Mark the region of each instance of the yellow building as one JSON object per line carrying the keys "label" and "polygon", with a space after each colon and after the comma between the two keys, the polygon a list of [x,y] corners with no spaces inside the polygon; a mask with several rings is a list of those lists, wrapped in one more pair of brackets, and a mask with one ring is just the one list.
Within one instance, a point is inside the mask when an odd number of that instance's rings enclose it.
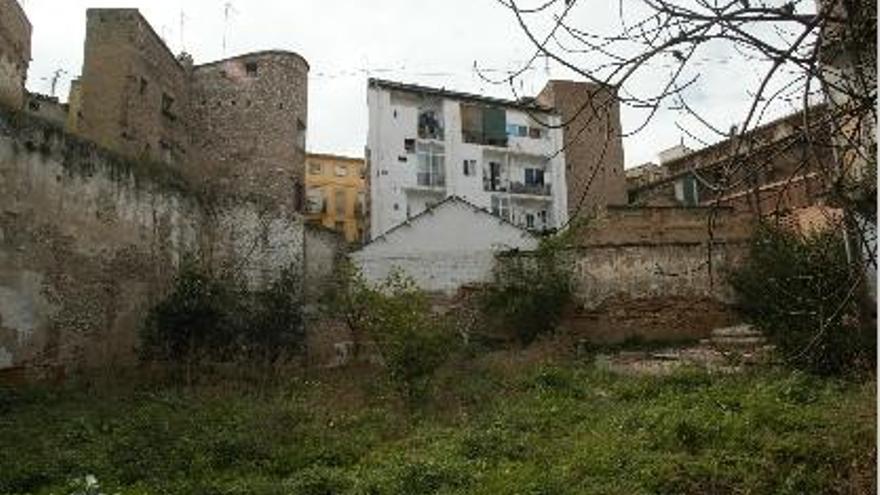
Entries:
{"label": "yellow building", "polygon": [[364,239],[365,219],[365,173],[364,160],[327,154],[308,154],[306,158],[306,219],[342,233],[348,242],[360,242]]}

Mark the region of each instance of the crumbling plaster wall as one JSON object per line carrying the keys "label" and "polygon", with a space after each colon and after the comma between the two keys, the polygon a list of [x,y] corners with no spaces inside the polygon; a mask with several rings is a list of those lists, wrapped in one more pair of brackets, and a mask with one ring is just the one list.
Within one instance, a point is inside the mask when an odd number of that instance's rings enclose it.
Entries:
{"label": "crumbling plaster wall", "polygon": [[131,363],[135,357],[137,334],[148,309],[168,290],[182,255],[195,252],[218,267],[239,267],[252,285],[265,284],[280,267],[302,262],[302,218],[286,209],[274,209],[232,199],[209,202],[170,168],[155,164],[130,162],[63,133],[60,129],[20,114],[0,114],[0,369],[11,367],[86,367]]}
{"label": "crumbling plaster wall", "polygon": [[25,83],[27,71],[31,57],[31,37],[32,27],[24,12],[16,0],[0,0],[0,105],[18,109],[23,106],[25,95]]}

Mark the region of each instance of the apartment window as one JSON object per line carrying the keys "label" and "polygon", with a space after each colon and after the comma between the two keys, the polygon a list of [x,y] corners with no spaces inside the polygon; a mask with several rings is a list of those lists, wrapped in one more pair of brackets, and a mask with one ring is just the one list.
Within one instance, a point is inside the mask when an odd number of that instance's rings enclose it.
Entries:
{"label": "apartment window", "polygon": [[544,131],[542,128],[534,127],[529,127],[528,131],[530,139],[531,138],[536,139],[540,139],[544,137]]}
{"label": "apartment window", "polygon": [[525,184],[528,186],[544,186],[544,170],[535,168],[525,168]]}
{"label": "apartment window", "polygon": [[344,177],[348,175],[348,167],[345,165],[336,165],[335,168],[335,175],[338,177]]}
{"label": "apartment window", "polygon": [[470,159],[466,159],[463,163],[463,174],[466,176],[476,176],[476,166],[477,168],[476,160]]}
{"label": "apartment window", "polygon": [[441,111],[435,106],[431,106],[426,108],[420,108],[418,114],[418,137],[422,139],[444,140],[444,132]]}
{"label": "apartment window", "polygon": [[527,213],[525,216],[526,229],[534,229],[535,227],[535,215],[532,213]]}
{"label": "apartment window", "polygon": [[466,143],[479,144],[503,147],[507,147],[508,131],[505,109],[500,107],[485,107],[478,105],[461,103],[460,108],[462,123],[462,138]]}
{"label": "apartment window", "polygon": [[405,139],[404,142],[405,147],[405,151],[408,153],[415,153],[416,151],[416,140],[414,139]]}
{"label": "apartment window", "polygon": [[515,124],[508,124],[507,127],[507,132],[508,136],[513,137],[526,137],[528,134],[528,127],[526,126]]}
{"label": "apartment window", "polygon": [[322,173],[322,164],[320,163],[311,162],[309,165],[309,173],[312,175],[321,175]]}
{"label": "apartment window", "polygon": [[247,76],[252,77],[256,77],[258,74],[258,66],[257,62],[250,62],[245,64],[245,67]]}
{"label": "apartment window", "polygon": [[307,213],[316,214],[323,213],[325,205],[323,191],[319,188],[309,188],[306,193],[306,205]]}
{"label": "apartment window", "polygon": [[337,216],[342,216],[346,214],[347,208],[347,196],[345,190],[337,190],[335,193],[335,204],[334,211]]}
{"label": "apartment window", "polygon": [[510,219],[510,203],[509,198],[497,196],[493,196],[492,199],[491,208],[492,214],[501,218],[508,220]]}
{"label": "apartment window", "polygon": [[502,164],[499,162],[489,161],[488,176],[484,175],[484,190],[491,191],[498,191],[503,190],[501,180]]}
{"label": "apartment window", "polygon": [[445,164],[444,147],[436,144],[420,144],[417,147],[418,162],[417,177],[417,183],[420,186],[433,187],[445,187]]}
{"label": "apartment window", "polygon": [[548,214],[546,210],[541,210],[538,214],[538,218],[542,229],[546,229],[548,226]]}

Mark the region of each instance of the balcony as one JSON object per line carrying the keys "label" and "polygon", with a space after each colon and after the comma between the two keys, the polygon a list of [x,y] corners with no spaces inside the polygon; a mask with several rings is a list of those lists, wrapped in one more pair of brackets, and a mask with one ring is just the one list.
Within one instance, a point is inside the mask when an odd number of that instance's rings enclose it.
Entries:
{"label": "balcony", "polygon": [[417,173],[417,180],[416,184],[420,187],[431,188],[445,188],[445,175],[440,175],[428,173]]}
{"label": "balcony", "polygon": [[509,185],[509,192],[513,194],[517,194],[539,196],[552,196],[552,189],[550,184],[528,184],[516,182],[511,182]]}

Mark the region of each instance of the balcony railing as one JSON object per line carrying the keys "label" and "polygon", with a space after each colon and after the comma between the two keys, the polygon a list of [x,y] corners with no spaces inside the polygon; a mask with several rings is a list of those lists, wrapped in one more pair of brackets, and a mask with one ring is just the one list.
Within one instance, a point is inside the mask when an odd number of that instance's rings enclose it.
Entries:
{"label": "balcony railing", "polygon": [[527,184],[514,182],[511,183],[509,188],[511,193],[516,194],[521,194],[541,196],[552,196],[552,189],[550,184]]}
{"label": "balcony railing", "polygon": [[445,187],[445,176],[426,173],[417,173],[417,185],[423,187],[433,187],[440,188]]}

